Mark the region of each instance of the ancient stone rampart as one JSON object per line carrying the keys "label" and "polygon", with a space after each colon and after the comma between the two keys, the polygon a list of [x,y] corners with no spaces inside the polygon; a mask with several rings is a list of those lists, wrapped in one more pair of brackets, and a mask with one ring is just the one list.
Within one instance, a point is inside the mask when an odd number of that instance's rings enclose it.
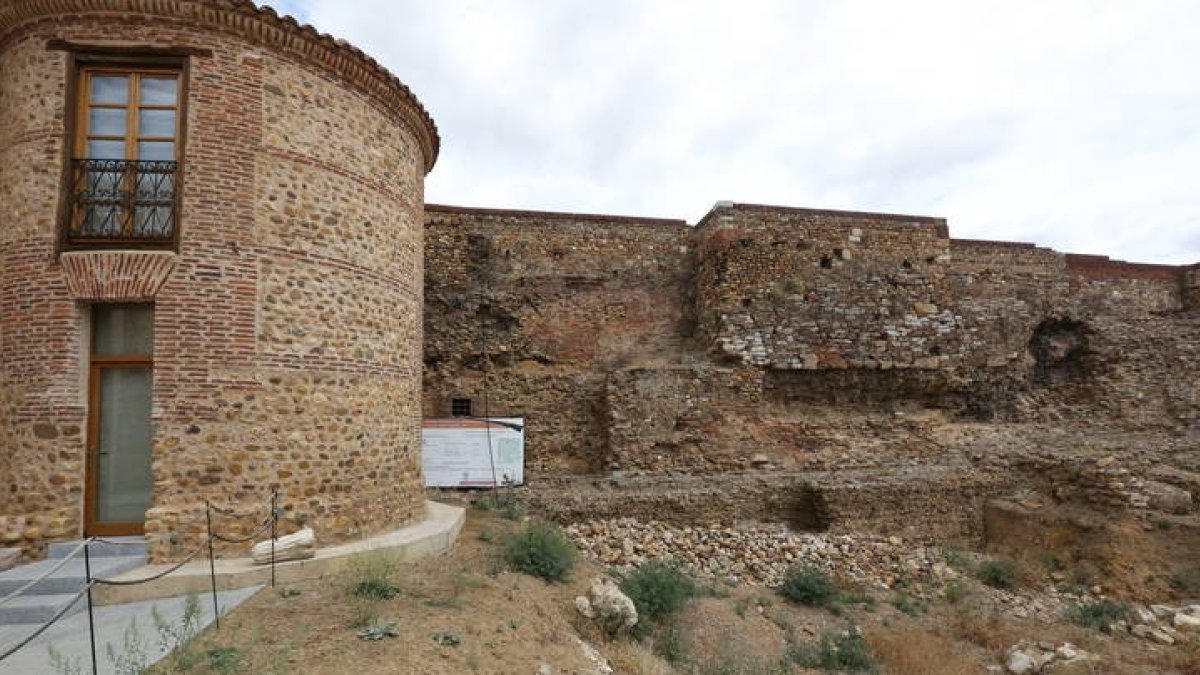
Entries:
{"label": "ancient stone rampart", "polygon": [[[1116,430],[1134,435],[1194,430],[1200,409],[1198,317],[1186,304],[1196,270],[1061,253],[1024,243],[951,239],[945,221],[936,218],[720,203],[697,224],[579,215],[430,207],[427,225],[425,413],[447,414],[451,397],[472,398],[478,411],[484,370],[491,413],[525,414],[531,482],[544,485],[542,503],[566,518],[669,510],[684,518],[727,518],[760,518],[782,503],[774,495],[815,495],[827,526],[924,531],[969,538],[978,534],[982,497],[1011,487],[1016,474],[969,471],[969,464],[1025,447],[1040,424]],[[598,492],[571,496],[570,476],[612,477]],[[1011,445],[993,453],[994,441],[979,428],[1011,435]],[[707,477],[658,493],[667,476]]]}

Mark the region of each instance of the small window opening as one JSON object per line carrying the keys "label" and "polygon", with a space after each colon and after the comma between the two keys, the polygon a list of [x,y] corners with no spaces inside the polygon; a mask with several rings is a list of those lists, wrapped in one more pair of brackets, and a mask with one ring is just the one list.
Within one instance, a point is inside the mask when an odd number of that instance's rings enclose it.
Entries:
{"label": "small window opening", "polygon": [[828,269],[832,267],[832,260],[830,256],[826,255],[821,257],[820,262],[820,267],[823,268]]}
{"label": "small window opening", "polygon": [[472,399],[468,398],[451,398],[451,416],[472,416]]}

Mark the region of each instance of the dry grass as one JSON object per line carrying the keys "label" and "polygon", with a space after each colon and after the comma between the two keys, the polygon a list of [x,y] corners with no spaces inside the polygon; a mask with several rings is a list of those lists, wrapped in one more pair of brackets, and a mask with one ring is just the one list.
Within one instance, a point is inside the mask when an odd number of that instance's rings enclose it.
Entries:
{"label": "dry grass", "polygon": [[1200,645],[1191,645],[1181,646],[1162,652],[1156,661],[1156,665],[1161,666],[1164,672],[1173,672],[1182,675],[1200,675]]}
{"label": "dry grass", "polygon": [[1020,639],[1021,635],[1005,624],[998,615],[993,612],[974,605],[967,605],[960,608],[954,616],[950,627],[955,638],[980,646],[985,649],[994,657],[1000,658],[1006,650]]}
{"label": "dry grass", "polygon": [[909,628],[887,631],[872,631],[867,637],[874,654],[889,675],[974,675],[980,671],[980,664],[972,655],[948,637]]}
{"label": "dry grass", "polygon": [[603,650],[615,672],[632,675],[675,675],[676,671],[664,660],[652,653],[649,648],[635,641],[623,639],[604,646]]}

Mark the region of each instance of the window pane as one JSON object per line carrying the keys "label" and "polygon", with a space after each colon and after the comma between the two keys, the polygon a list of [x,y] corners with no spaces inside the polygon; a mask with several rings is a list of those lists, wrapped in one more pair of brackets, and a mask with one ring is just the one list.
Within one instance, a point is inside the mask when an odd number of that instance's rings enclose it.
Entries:
{"label": "window pane", "polygon": [[93,308],[93,353],[97,355],[133,355],[148,354],[152,352],[152,329],[153,317],[152,304],[95,304]]}
{"label": "window pane", "polygon": [[91,237],[120,236],[122,228],[122,210],[117,206],[101,204],[88,204],[86,208],[81,228],[81,235]]}
{"label": "window pane", "polygon": [[136,174],[134,197],[138,202],[155,201],[170,201],[173,197],[173,174],[165,172],[155,172],[143,171]]}
{"label": "window pane", "polygon": [[175,105],[177,100],[177,77],[169,77],[142,76],[140,80],[140,102],[144,105]]}
{"label": "window pane", "polygon": [[135,206],[134,212],[133,235],[139,237],[166,238],[171,235],[172,206]]}
{"label": "window pane", "polygon": [[172,161],[175,159],[174,154],[174,143],[169,141],[140,141],[138,144],[138,159],[146,161]]}
{"label": "window pane", "polygon": [[126,109],[100,108],[90,108],[89,113],[89,120],[88,131],[89,135],[125,136],[126,130]]}
{"label": "window pane", "polygon": [[119,188],[122,176],[122,171],[88,171],[87,176],[87,181],[85,185],[88,197],[92,200],[121,199]]}
{"label": "window pane", "polygon": [[176,114],[174,110],[143,109],[139,111],[138,133],[140,137],[156,136],[175,137],[175,124]]}
{"label": "window pane", "polygon": [[90,101],[94,103],[110,103],[123,104],[127,103],[128,93],[128,75],[108,75],[92,74],[90,85]]}
{"label": "window pane", "polygon": [[87,144],[87,158],[96,159],[125,159],[125,143],[122,141],[100,140],[89,140]]}
{"label": "window pane", "polygon": [[98,410],[98,469],[96,513],[100,522],[142,522],[151,503],[153,480],[151,466],[152,423],[151,418],[152,390],[152,371],[144,368],[106,368],[100,371]]}

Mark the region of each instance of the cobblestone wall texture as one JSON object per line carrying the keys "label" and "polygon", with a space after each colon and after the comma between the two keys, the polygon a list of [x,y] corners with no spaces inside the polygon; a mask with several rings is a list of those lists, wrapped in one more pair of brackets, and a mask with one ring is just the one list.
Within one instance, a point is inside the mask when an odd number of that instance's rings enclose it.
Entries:
{"label": "cobblestone wall texture", "polygon": [[[255,516],[229,525],[235,533],[266,516],[271,491],[279,489],[287,527],[309,523],[323,542],[343,541],[404,524],[423,514],[424,495],[419,466],[424,176],[437,155],[437,129],[405,86],[360,52],[251,4],[231,0],[23,0],[0,7],[0,196],[7,222],[0,235],[0,515],[0,541],[34,552],[42,541],[81,536],[86,455],[86,330],[91,300],[154,300],[153,502],[144,527],[155,559],[175,558],[197,543],[204,527],[204,501]],[[180,243],[176,252],[118,260],[131,280],[92,279],[108,263],[76,260],[64,271],[57,248],[70,63],[82,45],[104,54],[107,45],[135,45],[187,54],[186,130]]]}
{"label": "cobblestone wall texture", "polygon": [[[477,408],[485,389],[492,413],[526,414],[532,500],[565,518],[669,512],[691,521],[796,517],[829,527],[919,531],[966,539],[978,536],[983,499],[1011,487],[1028,463],[1004,458],[1049,443],[1068,448],[1083,437],[1110,452],[1128,452],[1099,434],[1180,457],[1200,446],[1200,318],[1192,309],[1196,268],[1124,263],[1099,256],[1070,255],[1029,244],[952,239],[945,222],[935,218],[720,203],[695,226],[609,217],[441,207],[427,209],[425,414],[445,415],[452,397],[471,397]],[[804,518],[772,496],[778,491],[815,494]],[[1048,432],[1066,428],[1077,434],[1071,439]]]}

